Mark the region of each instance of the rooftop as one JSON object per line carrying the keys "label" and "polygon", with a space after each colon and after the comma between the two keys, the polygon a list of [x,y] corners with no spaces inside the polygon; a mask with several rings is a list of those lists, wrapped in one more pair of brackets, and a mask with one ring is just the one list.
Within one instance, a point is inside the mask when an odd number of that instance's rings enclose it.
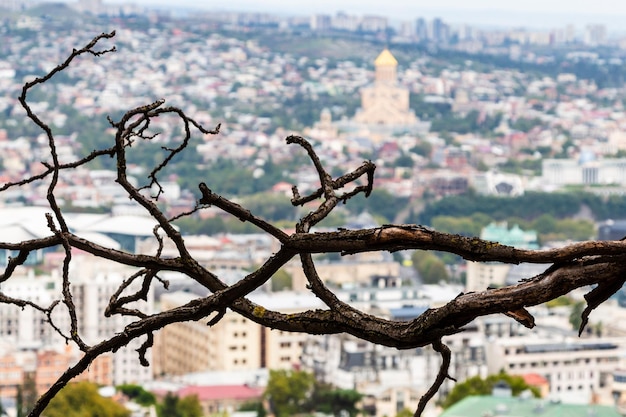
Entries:
{"label": "rooftop", "polygon": [[385,48],[379,55],[375,60],[375,66],[394,66],[398,65],[398,62],[388,49]]}
{"label": "rooftop", "polygon": [[490,396],[469,396],[452,406],[441,414],[440,417],[473,417],[496,416],[500,417],[515,416],[524,416],[559,417],[563,416],[574,417],[619,417],[620,415],[615,407],[596,405],[581,405],[567,404],[555,401],[549,401],[544,399],[511,397],[507,398]]}

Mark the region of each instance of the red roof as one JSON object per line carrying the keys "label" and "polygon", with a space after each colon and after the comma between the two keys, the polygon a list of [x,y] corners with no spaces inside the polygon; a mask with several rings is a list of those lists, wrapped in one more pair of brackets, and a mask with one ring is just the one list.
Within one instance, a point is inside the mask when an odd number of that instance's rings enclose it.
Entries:
{"label": "red roof", "polygon": [[546,385],[549,383],[547,379],[541,375],[540,374],[532,373],[529,373],[522,375],[522,377],[527,385],[533,386],[537,386]]}
{"label": "red roof", "polygon": [[198,396],[199,401],[225,399],[246,400],[257,399],[261,397],[263,393],[263,388],[255,388],[244,385],[220,385],[218,386],[188,386],[179,390],[177,395],[182,398],[187,396],[194,395]]}

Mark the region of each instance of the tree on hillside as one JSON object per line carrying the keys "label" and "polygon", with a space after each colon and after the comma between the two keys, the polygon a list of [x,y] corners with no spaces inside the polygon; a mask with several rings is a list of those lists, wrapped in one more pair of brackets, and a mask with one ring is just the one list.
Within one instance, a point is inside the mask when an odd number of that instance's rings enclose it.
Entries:
{"label": "tree on hillside", "polygon": [[[47,74],[24,84],[19,100],[30,121],[42,131],[48,151],[39,171],[20,180],[2,185],[0,191],[14,190],[24,185],[45,187],[49,212],[47,216],[48,236],[15,242],[0,242],[0,249],[13,253],[0,278],[0,282],[11,280],[17,270],[24,268],[31,251],[58,249],[63,257],[61,272],[62,283],[57,300],[49,305],[42,305],[33,300],[0,294],[0,302],[36,310],[70,344],[83,354],[39,399],[30,413],[31,417],[39,416],[49,405],[52,411],[65,397],[62,389],[101,355],[115,351],[135,340],[144,342],[137,352],[140,363],[147,366],[146,352],[151,348],[155,333],[168,324],[210,318],[210,324],[218,323],[229,309],[259,324],[283,331],[322,334],[348,333],[366,341],[400,349],[412,349],[430,345],[442,358],[439,373],[415,410],[418,416],[449,375],[450,356],[445,337],[459,332],[475,318],[491,314],[509,314],[528,327],[533,327],[534,321],[526,307],[544,303],[577,288],[596,285],[587,295],[580,330],[585,326],[590,312],[620,288],[626,276],[626,241],[581,242],[563,248],[538,251],[516,249],[475,238],[448,234],[417,225],[391,225],[359,230],[313,231],[340,203],[349,205],[354,196],[369,197],[373,190],[375,166],[370,160],[338,176],[331,176],[309,142],[300,136],[287,136],[286,143],[300,148],[307,155],[319,176],[320,188],[304,195],[294,186],[291,204],[296,207],[306,206],[308,211],[294,223],[294,231],[288,233],[244,207],[210,190],[211,182],[219,182],[220,178],[198,178],[197,205],[191,212],[169,217],[160,209],[161,183],[169,162],[188,149],[192,135],[218,135],[219,125],[213,130],[204,127],[179,108],[168,106],[161,100],[131,109],[115,120],[108,119],[115,136],[110,147],[98,148],[83,158],[67,161],[57,153],[57,139],[49,125],[30,105],[28,95],[84,55],[100,58],[115,49],[98,50],[98,45],[114,37],[114,33],[103,33],[83,47],[72,51],[66,60]],[[550,265],[545,272],[513,286],[459,295],[441,307],[428,309],[420,316],[408,321],[395,321],[361,311],[343,302],[326,286],[315,265],[313,254],[352,254],[362,252],[412,250],[450,252],[472,261],[513,263],[527,262]],[[138,210],[142,210],[159,224],[153,233],[160,247],[155,252],[131,253],[109,247],[76,235],[70,228],[58,196],[63,176],[77,168],[86,168],[93,160],[115,160],[116,182]],[[191,255],[184,239],[172,222],[177,218],[184,218],[210,205],[254,226],[276,240],[278,249],[260,267],[232,285],[228,285]],[[117,263],[137,267],[137,272],[127,278],[111,298],[100,319],[122,314],[133,319],[121,332],[107,335],[94,345],[85,341],[74,302],[69,267],[76,250]],[[326,304],[326,308],[288,314],[251,302],[247,295],[264,284],[289,261],[298,258],[311,291]],[[185,305],[154,313],[137,308],[133,303],[144,298],[150,286],[165,285],[158,274],[173,270],[204,286],[210,295],[197,297]],[[152,127],[158,118],[176,119],[182,127],[180,140],[168,146],[161,144],[164,157],[155,163],[142,184],[130,180],[127,167],[138,144],[159,137]],[[66,314],[71,326],[68,332],[56,326],[52,313]],[[163,256],[165,241],[176,247],[176,256]],[[141,285],[139,291],[131,292],[133,282]]]}

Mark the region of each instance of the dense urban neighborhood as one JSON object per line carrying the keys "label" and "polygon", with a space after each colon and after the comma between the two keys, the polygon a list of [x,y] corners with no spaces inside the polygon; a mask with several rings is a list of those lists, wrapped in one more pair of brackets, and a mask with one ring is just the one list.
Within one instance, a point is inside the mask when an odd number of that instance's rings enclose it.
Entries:
{"label": "dense urban neighborhood", "polygon": [[[208,205],[199,209],[199,182],[287,231],[309,208],[292,206],[293,185],[303,194],[320,188],[319,172],[301,147],[286,144],[288,135],[299,135],[312,143],[326,170],[336,178],[370,160],[377,168],[370,198],[354,197],[324,220],[319,230],[358,229],[393,223],[414,223],[440,231],[481,238],[522,249],[551,248],[578,241],[622,239],[626,234],[626,39],[599,24],[551,29],[484,29],[418,17],[394,25],[384,16],[361,16],[344,13],[292,17],[255,13],[214,12],[180,13],[84,0],[72,5],[0,0],[0,241],[18,242],[50,236],[47,181],[21,181],[46,171],[51,157],[47,135],[29,119],[19,100],[24,84],[47,74],[100,32],[116,32],[102,47],[116,50],[99,56],[84,55],[49,80],[28,91],[29,107],[52,129],[60,162],[68,163],[113,146],[117,122],[125,112],[160,100],[181,110],[215,134],[192,133],[188,147],[163,168],[157,188],[148,175],[183,141],[186,126],[168,115],[149,124],[149,141],[138,140],[128,148],[127,170],[132,182],[159,196],[158,204],[181,232],[193,257],[231,286],[278,251],[279,242],[255,227]],[[439,355],[428,348],[401,350],[365,342],[344,333],[319,336],[272,330],[229,310],[214,325],[210,318],[173,324],[156,333],[147,368],[136,359],[143,342],[136,340],[117,352],[100,356],[77,380],[85,398],[95,383],[101,395],[125,406],[116,415],[176,417],[314,414],[389,417],[411,415],[439,372]],[[626,319],[626,295],[621,292],[592,312],[586,330],[578,336],[585,301],[582,289],[531,309],[537,324],[532,331],[506,315],[481,317],[445,340],[451,351],[450,377],[427,410],[429,416],[549,415],[616,416],[626,413]],[[372,314],[395,320],[409,320],[466,292],[480,292],[517,283],[542,273],[546,265],[469,262],[445,252],[403,251],[315,257],[318,273],[340,300]],[[116,181],[116,159],[100,157],[75,169],[61,171],[55,191],[73,233],[114,250],[176,257],[176,248],[157,239],[155,224]],[[50,320],[34,309],[2,303],[0,307],[0,408],[12,416],[25,416],[39,394],[45,392],[82,353],[57,331],[73,326],[66,311],[58,308]],[[113,295],[137,269],[91,257],[72,249],[71,283],[80,331],[89,344],[123,331],[133,317],[103,315]],[[34,250],[11,280],[0,281],[1,296],[53,304],[63,287],[64,251]],[[253,302],[288,314],[325,306],[311,291],[299,263],[292,261],[248,297]],[[146,311],[172,310],[208,293],[206,288],[173,271],[138,302]],[[0,250],[0,263],[7,269],[18,251]],[[60,403],[51,403],[48,416],[67,415]]]}

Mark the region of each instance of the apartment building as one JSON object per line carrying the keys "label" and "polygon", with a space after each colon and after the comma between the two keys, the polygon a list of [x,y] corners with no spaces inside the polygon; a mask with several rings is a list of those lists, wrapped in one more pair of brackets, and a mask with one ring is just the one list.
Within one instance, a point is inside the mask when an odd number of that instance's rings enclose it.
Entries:
{"label": "apartment building", "polygon": [[492,339],[486,344],[488,373],[496,373],[503,369],[510,374],[519,374],[536,373],[546,378],[550,385],[550,397],[566,402],[575,403],[589,403],[594,396],[600,395],[609,390],[613,372],[623,366],[623,362],[626,352],[623,342],[617,339],[589,339],[563,338],[559,340],[554,338],[544,338],[540,339],[535,336]]}
{"label": "apartment building", "polygon": [[[0,307],[0,338],[14,347],[28,349],[36,349],[42,346],[57,343],[62,343],[63,339],[58,335],[48,323],[44,315],[32,308],[21,308],[15,305],[2,303]],[[54,290],[60,291],[61,281],[58,276],[36,276],[32,270],[21,276],[17,275],[0,284],[0,288],[5,295],[19,299],[26,299],[47,308],[55,299]],[[54,314],[55,323],[63,328],[64,322],[67,322],[61,314]]]}
{"label": "apartment building", "polygon": [[[23,308],[9,304],[0,304],[0,338],[10,346],[2,350],[3,358],[8,359],[5,367],[0,364],[0,373],[7,372],[11,375],[16,375],[9,363],[16,363],[25,372],[38,371],[38,390],[43,390],[78,358],[76,351],[66,351],[65,339],[52,328],[44,314],[32,308]],[[133,317],[115,315],[105,319],[104,312],[111,297],[125,279],[134,273],[135,269],[76,254],[70,271],[71,287],[80,336],[89,344],[97,343],[120,332]],[[144,382],[152,378],[151,370],[138,364],[136,349],[144,342],[137,339],[121,349],[114,355],[98,361],[91,367],[90,375],[84,378],[101,383],[123,384]],[[61,299],[62,282],[59,274],[35,275],[31,270],[26,275],[13,277],[1,285],[2,292],[9,296],[34,302],[46,308],[55,300]],[[69,335],[69,314],[62,302],[55,309],[52,317],[56,326]],[[36,365],[30,366],[9,360],[13,356],[25,351],[36,352],[37,357],[29,362]],[[140,307],[147,312],[152,312],[152,292],[149,292],[147,301]],[[147,355],[148,361],[152,352],[148,351]]]}
{"label": "apartment building", "polygon": [[[290,369],[299,365],[302,348],[306,335],[266,328],[236,313],[229,310],[221,320],[212,326],[207,325],[212,315],[201,320],[171,324],[156,334],[154,349],[154,366],[156,375],[181,375],[194,372],[209,371],[225,371],[248,370],[261,368],[280,369]],[[269,309],[289,313],[323,307],[321,301],[309,293],[279,292],[277,293],[255,293],[248,296],[252,301]],[[160,306],[162,311],[181,306],[198,297],[192,293],[180,291],[161,295]]]}
{"label": "apartment building", "polygon": [[[124,280],[137,271],[133,268],[88,256],[74,256],[70,272],[73,296],[79,328],[79,332],[87,343],[96,343],[104,339],[109,338],[122,331],[127,324],[133,321],[133,317],[117,315],[105,318],[104,313],[112,295],[116,292]],[[126,346],[117,350],[111,359],[111,381],[116,385],[131,383],[141,383],[152,379],[152,370],[139,364],[137,350],[145,340],[136,338]],[[145,301],[138,301],[131,304],[150,315],[154,309],[154,296],[152,288],[147,294]],[[141,280],[137,280],[127,288],[124,294],[131,294],[141,286]],[[146,358],[150,363],[152,353],[150,349],[146,353]]]}

